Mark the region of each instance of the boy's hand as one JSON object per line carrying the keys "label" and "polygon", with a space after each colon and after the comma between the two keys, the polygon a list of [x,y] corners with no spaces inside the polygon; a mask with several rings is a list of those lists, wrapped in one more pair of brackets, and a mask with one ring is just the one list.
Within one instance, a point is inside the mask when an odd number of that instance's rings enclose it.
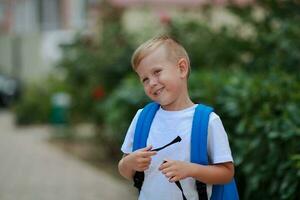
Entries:
{"label": "boy's hand", "polygon": [[165,161],[159,168],[160,171],[168,178],[170,182],[173,182],[181,180],[188,177],[189,165],[187,162],[172,160],[165,160]]}
{"label": "boy's hand", "polygon": [[128,163],[134,171],[144,171],[148,169],[150,164],[151,164],[151,157],[155,155],[156,155],[156,151],[150,151],[152,148],[151,144],[150,146],[137,150],[127,156],[127,161]]}

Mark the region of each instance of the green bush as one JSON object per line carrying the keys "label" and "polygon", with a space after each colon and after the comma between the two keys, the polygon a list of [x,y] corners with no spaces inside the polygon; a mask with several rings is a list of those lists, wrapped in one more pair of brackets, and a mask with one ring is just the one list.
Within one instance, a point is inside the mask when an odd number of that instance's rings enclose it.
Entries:
{"label": "green bush", "polygon": [[[229,5],[227,11],[236,17],[237,22],[235,26],[223,25],[217,29],[211,27],[210,23],[214,23],[208,18],[208,21],[192,20],[173,20],[170,26],[169,33],[182,43],[190,55],[192,66],[198,68],[231,68],[242,67],[250,71],[268,71],[277,68],[292,73],[300,70],[300,42],[299,38],[300,32],[300,16],[299,12],[300,8],[300,4],[292,0],[280,1],[274,1],[264,0],[259,2],[257,7],[252,5],[245,7]],[[261,17],[257,17],[257,12],[261,12]],[[203,10],[209,13],[212,10]],[[249,33],[245,33],[247,29]]]}
{"label": "green bush", "polygon": [[22,98],[18,101],[14,107],[14,109],[16,116],[16,123],[19,125],[25,125],[37,123],[48,123],[50,118],[51,106],[50,99],[50,95],[49,91],[43,89],[38,87],[36,87],[32,86],[24,90]]}
{"label": "green bush", "polygon": [[149,100],[144,93],[143,88],[135,74],[131,74],[126,77],[122,82],[118,88],[110,95],[104,103],[99,103],[97,107],[99,112],[103,113],[104,117],[105,115],[103,123],[105,126],[105,131],[101,130],[100,134],[103,140],[116,145],[111,145],[111,147],[115,152],[119,152],[120,145],[123,141],[124,134],[128,128],[131,121],[137,111],[137,109],[142,108],[145,103],[150,101]]}
{"label": "green bush", "polygon": [[45,79],[43,84],[30,84],[23,88],[21,97],[14,105],[14,109],[16,116],[16,123],[20,125],[26,125],[40,123],[49,123],[52,109],[51,100],[53,94],[59,92],[68,92],[70,87],[61,80],[53,75],[49,75],[49,77]]}
{"label": "green bush", "polygon": [[[102,121],[100,113],[94,113],[96,105],[107,97],[119,84],[122,79],[130,69],[130,53],[132,53],[130,46],[126,43],[118,43],[118,39],[116,37],[110,36],[102,46],[92,46],[95,44],[87,41],[89,39],[78,38],[70,45],[63,46],[64,55],[63,59],[59,62],[58,67],[64,71],[66,75],[66,84],[71,86],[70,91],[73,101],[72,108],[73,118],[81,120],[91,120]],[[117,32],[116,28],[113,25],[108,31]],[[98,90],[102,90],[100,96],[96,94]],[[108,50],[113,46],[115,48],[112,52]]]}
{"label": "green bush", "polygon": [[300,82],[296,75],[292,75],[281,71],[275,71],[265,75],[251,74],[239,71],[228,72],[224,71],[218,72],[199,72],[197,76],[199,81],[193,84],[197,83],[198,93],[194,90],[192,93],[195,98],[212,104],[221,116],[229,135],[237,169],[238,184],[240,189],[242,199],[296,199],[300,195],[299,191],[300,183],[300,172],[295,160],[300,152],[299,144],[300,134],[300,94],[296,91],[300,91]]}
{"label": "green bush", "polygon": [[[275,68],[291,72],[292,73],[300,70],[300,39],[299,41],[300,28],[299,24],[300,18],[299,9],[300,11],[300,5],[297,1],[291,0],[280,1],[266,0],[262,0],[258,3],[257,7],[252,5],[247,7],[231,6],[228,8],[238,17],[241,22],[241,28],[245,27],[249,27],[253,30],[252,37],[246,38],[247,44],[242,52],[246,52],[247,58],[245,61],[245,66],[248,70],[255,71],[262,71],[271,70]],[[256,14],[258,9],[260,9],[260,18]]]}
{"label": "green bush", "polygon": [[189,55],[193,68],[210,68],[224,68],[240,66],[243,63],[242,56],[248,48],[248,41],[243,39],[239,36],[237,32],[232,31],[229,27],[224,26],[218,30],[213,30],[210,26],[208,22],[203,22],[194,20],[190,21],[173,21],[170,27],[170,34],[184,45]]}
{"label": "green bush", "polygon": [[[104,2],[105,9],[103,6],[103,15],[101,33],[98,38],[80,35],[70,44],[62,45],[63,57],[58,64],[58,68],[63,70],[66,75],[66,83],[71,86],[70,92],[73,100],[72,111],[72,119],[76,118],[80,121],[93,121],[100,124],[103,120],[103,116],[98,107],[99,102],[104,101],[110,94],[119,85],[121,81],[131,69],[130,64],[130,57],[133,51],[129,38],[123,29],[121,22],[121,14],[119,9],[111,7]],[[100,95],[94,94],[98,92],[103,93]]]}

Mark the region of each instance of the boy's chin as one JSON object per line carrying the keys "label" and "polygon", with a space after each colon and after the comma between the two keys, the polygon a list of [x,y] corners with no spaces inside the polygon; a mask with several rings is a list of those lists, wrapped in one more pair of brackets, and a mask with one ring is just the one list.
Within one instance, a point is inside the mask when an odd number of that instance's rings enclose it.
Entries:
{"label": "boy's chin", "polygon": [[160,102],[158,102],[162,108],[164,109],[168,109],[170,107],[170,103],[162,102],[159,103]]}
{"label": "boy's chin", "polygon": [[159,106],[163,107],[161,108],[168,107],[171,103],[165,100],[151,98],[151,100],[159,104],[161,105]]}

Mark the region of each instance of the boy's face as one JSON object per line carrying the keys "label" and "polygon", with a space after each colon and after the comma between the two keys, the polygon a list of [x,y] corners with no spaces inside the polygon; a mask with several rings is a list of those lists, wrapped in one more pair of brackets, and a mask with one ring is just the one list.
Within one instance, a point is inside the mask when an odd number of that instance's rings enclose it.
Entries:
{"label": "boy's face", "polygon": [[187,92],[186,83],[186,79],[188,72],[188,68],[182,69],[180,61],[169,61],[172,59],[167,59],[167,55],[163,46],[159,47],[144,58],[137,67],[136,71],[143,85],[146,94],[149,98],[158,103],[165,109],[171,109],[175,106],[179,106],[183,103],[186,98]]}

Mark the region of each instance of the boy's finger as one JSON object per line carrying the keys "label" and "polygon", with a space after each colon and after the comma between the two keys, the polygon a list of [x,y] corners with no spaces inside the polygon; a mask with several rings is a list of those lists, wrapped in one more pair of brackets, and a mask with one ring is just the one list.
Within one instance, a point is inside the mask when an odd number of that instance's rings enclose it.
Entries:
{"label": "boy's finger", "polygon": [[178,181],[178,178],[176,176],[172,176],[174,177],[169,178],[169,182],[174,183],[172,182]]}
{"label": "boy's finger", "polygon": [[140,149],[140,151],[150,151],[153,147],[154,146],[150,145],[144,148]]}
{"label": "boy's finger", "polygon": [[164,170],[166,167],[165,168],[164,164],[161,164],[159,168],[160,171]]}
{"label": "boy's finger", "polygon": [[169,159],[164,159],[163,163],[161,164],[165,164],[166,166],[166,164],[170,165],[171,164],[171,160]]}
{"label": "boy's finger", "polygon": [[145,157],[147,158],[143,158],[139,161],[142,163],[146,164],[150,164],[152,159],[149,157]]}
{"label": "boy's finger", "polygon": [[168,167],[169,165],[168,161],[166,158],[161,165],[160,164],[159,170],[162,170]]}
{"label": "boy's finger", "polygon": [[141,152],[143,157],[148,157],[156,155],[158,153],[155,151],[144,151],[146,152]]}

